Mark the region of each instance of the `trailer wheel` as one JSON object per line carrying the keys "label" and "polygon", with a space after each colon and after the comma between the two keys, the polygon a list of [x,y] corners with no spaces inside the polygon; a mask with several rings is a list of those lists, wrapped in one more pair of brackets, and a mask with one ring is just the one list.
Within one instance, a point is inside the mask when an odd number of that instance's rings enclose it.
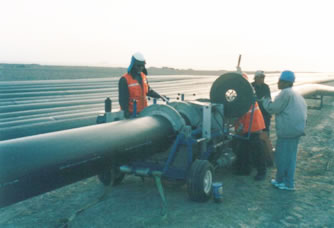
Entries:
{"label": "trailer wheel", "polygon": [[214,173],[214,171],[213,167],[208,160],[195,160],[191,166],[190,170],[188,174],[187,183],[187,188],[188,194],[191,200],[199,202],[203,202],[207,201],[211,197],[212,191],[212,185]]}
{"label": "trailer wheel", "polygon": [[102,173],[98,175],[98,179],[106,186],[109,186],[111,183],[113,187],[114,186],[118,185],[122,182],[123,178],[124,180],[125,174],[121,172],[120,171],[118,166],[117,168],[105,169]]}

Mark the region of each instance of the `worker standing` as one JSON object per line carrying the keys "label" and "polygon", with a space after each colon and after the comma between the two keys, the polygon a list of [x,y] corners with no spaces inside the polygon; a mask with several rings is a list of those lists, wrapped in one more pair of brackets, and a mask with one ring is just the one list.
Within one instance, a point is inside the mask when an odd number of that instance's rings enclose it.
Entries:
{"label": "worker standing", "polygon": [[[255,91],[257,99],[261,99],[263,97],[267,97],[271,98],[271,92],[269,86],[264,82],[265,76],[265,75],[264,71],[261,70],[257,70],[259,71],[256,71],[254,77],[254,81],[251,83]],[[263,116],[265,123],[266,129],[265,127],[264,131],[267,131],[269,135],[271,118],[271,114],[266,111],[263,107],[262,103],[259,103],[259,106]]]}
{"label": "worker standing", "polygon": [[[261,143],[260,134],[265,127],[264,120],[261,111],[257,102],[251,105],[251,106],[248,112],[238,119],[235,126],[235,130],[237,134],[242,136],[243,138],[239,139],[239,145],[237,150],[236,171],[236,175],[249,175],[251,171],[252,167],[252,161],[254,161],[254,164],[257,170],[257,175],[253,178],[256,180],[264,180],[266,176],[266,167],[263,148]],[[247,74],[243,73],[243,77],[248,80]]]}
{"label": "worker standing", "polygon": [[135,110],[136,105],[136,114],[140,113],[147,105],[147,96],[155,98],[162,98],[159,94],[152,89],[150,87],[145,73],[142,72],[147,72],[145,66],[146,62],[143,55],[138,52],[133,54],[131,58],[131,62],[128,68],[127,73],[122,76],[119,81],[119,101],[120,107],[124,112],[125,118],[129,118],[133,115]]}
{"label": "worker standing", "polygon": [[[260,136],[263,142],[264,149],[264,153],[267,166],[273,166],[273,150],[271,142],[269,137],[270,133],[271,114],[266,111],[263,107],[262,103],[260,102],[259,101],[259,106],[263,116],[265,124],[265,128]],[[251,84],[255,90],[256,96],[258,100],[264,97],[268,97],[271,98],[271,94],[270,87],[264,82],[265,76],[265,72],[261,70],[257,70],[259,71],[256,71],[254,76],[254,80]]]}
{"label": "worker standing", "polygon": [[298,144],[301,136],[305,135],[304,132],[306,124],[307,114],[307,106],[303,97],[292,89],[295,78],[295,74],[291,71],[283,71],[280,76],[278,83],[278,89],[282,91],[275,97],[274,101],[271,101],[271,98],[262,98],[263,107],[270,113],[275,115],[275,124],[277,139],[276,143],[275,158],[276,168],[277,166],[276,178],[271,181],[274,186],[282,190],[295,190],[294,185],[294,177],[296,164]]}

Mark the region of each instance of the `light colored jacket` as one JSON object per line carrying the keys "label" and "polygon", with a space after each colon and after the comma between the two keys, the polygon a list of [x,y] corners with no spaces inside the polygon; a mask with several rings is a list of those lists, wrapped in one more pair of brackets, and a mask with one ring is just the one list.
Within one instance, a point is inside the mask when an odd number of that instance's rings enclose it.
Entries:
{"label": "light colored jacket", "polygon": [[306,123],[307,115],[307,106],[305,101],[303,97],[291,88],[285,88],[277,95],[272,102],[270,98],[266,98],[262,100],[263,107],[271,114],[275,114],[276,132],[277,137],[284,138],[292,138],[301,136],[306,134],[304,132]]}

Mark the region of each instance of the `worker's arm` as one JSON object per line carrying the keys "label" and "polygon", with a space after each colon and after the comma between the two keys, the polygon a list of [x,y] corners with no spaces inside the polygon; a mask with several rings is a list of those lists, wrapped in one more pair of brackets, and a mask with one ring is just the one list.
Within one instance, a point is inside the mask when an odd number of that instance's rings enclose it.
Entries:
{"label": "worker's arm", "polygon": [[161,98],[160,94],[155,91],[151,88],[149,87],[148,91],[147,96],[154,98]]}
{"label": "worker's arm", "polygon": [[279,95],[276,96],[274,101],[270,100],[272,99],[268,97],[265,97],[261,99],[262,103],[263,106],[266,111],[271,114],[274,114],[282,112],[286,107],[288,103],[290,98],[289,93],[287,90],[282,90]]}
{"label": "worker's arm", "polygon": [[121,77],[119,81],[119,104],[121,108],[124,112],[125,117],[127,118],[131,115],[128,110],[129,100],[129,94],[127,82],[125,78],[123,77]]}
{"label": "worker's arm", "polygon": [[161,98],[161,95],[155,91],[151,88],[148,82],[148,81],[147,77],[146,79],[148,86],[148,91],[146,95],[153,98]]}

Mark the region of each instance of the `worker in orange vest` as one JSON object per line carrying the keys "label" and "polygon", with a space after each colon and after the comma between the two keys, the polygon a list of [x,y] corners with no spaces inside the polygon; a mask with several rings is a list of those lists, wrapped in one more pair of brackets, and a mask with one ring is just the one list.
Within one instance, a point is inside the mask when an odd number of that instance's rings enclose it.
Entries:
{"label": "worker in orange vest", "polygon": [[134,104],[136,103],[136,114],[140,113],[147,105],[147,96],[155,98],[162,98],[159,94],[152,89],[150,87],[148,83],[146,75],[147,73],[145,66],[146,63],[144,57],[141,53],[138,52],[132,55],[131,62],[128,68],[127,73],[122,76],[119,81],[119,101],[120,107],[124,112],[125,118],[130,118],[134,114],[135,106]]}
{"label": "worker in orange vest", "polygon": [[[266,176],[266,168],[263,148],[261,143],[260,134],[265,127],[265,123],[261,111],[257,102],[254,102],[251,106],[248,112],[238,119],[235,126],[235,130],[238,135],[243,136],[239,140],[239,145],[237,153],[236,168],[236,175],[249,175],[251,171],[252,165],[252,160],[257,170],[257,175],[253,178],[256,180],[264,180]],[[247,81],[248,79],[247,75],[243,73],[243,76]]]}
{"label": "worker in orange vest", "polygon": [[[263,142],[264,150],[266,165],[269,166],[273,166],[273,147],[269,136],[271,119],[271,114],[266,111],[263,107],[261,101],[259,101],[259,106],[263,116],[265,122],[266,128],[265,128],[260,136]],[[264,71],[260,70],[259,70],[255,72],[254,76],[254,80],[251,84],[255,90],[255,95],[256,93],[257,100],[259,100],[264,97],[268,97],[271,98],[271,96],[270,87],[264,82],[265,76],[265,75]]]}

